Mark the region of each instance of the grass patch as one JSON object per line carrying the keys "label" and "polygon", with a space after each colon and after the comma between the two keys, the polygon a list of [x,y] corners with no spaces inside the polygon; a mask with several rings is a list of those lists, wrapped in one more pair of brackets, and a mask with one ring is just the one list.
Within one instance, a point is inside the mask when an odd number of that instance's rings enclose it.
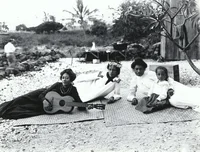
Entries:
{"label": "grass patch", "polygon": [[1,42],[1,46],[4,46],[7,40],[11,38],[13,38],[16,40],[17,44],[17,46],[23,47],[30,48],[34,46],[41,45],[48,45],[67,46],[74,46],[81,47],[83,46],[90,47],[92,46],[92,42],[95,42],[97,46],[105,46],[110,45],[117,40],[111,36],[109,35],[108,35],[101,37],[96,37],[98,36],[84,34],[83,31],[79,30],[80,31],[67,31],[63,33],[45,34],[38,34],[25,32],[21,32],[11,33],[7,36],[3,36]]}

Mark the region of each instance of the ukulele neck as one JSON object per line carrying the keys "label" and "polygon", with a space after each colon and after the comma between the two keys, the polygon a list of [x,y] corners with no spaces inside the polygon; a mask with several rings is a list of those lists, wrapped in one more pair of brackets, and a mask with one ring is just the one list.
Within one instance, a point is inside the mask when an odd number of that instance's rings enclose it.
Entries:
{"label": "ukulele neck", "polygon": [[84,107],[88,107],[88,104],[87,103],[73,102],[66,102],[66,106],[71,106]]}

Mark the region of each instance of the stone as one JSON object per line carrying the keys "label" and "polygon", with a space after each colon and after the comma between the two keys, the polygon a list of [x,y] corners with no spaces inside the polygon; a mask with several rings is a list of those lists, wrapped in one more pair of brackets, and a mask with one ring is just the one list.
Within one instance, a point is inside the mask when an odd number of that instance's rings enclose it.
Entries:
{"label": "stone", "polygon": [[5,74],[7,75],[11,75],[12,74],[16,75],[20,74],[20,73],[19,69],[10,67],[7,67],[5,70]]}

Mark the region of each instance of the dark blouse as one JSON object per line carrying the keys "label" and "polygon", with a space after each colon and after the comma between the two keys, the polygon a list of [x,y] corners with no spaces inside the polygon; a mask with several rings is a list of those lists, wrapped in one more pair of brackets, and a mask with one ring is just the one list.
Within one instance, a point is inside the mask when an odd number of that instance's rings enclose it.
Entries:
{"label": "dark blouse", "polygon": [[64,96],[70,96],[74,98],[75,102],[82,102],[77,91],[76,87],[72,85],[70,85],[65,88],[63,87],[62,83],[58,82],[54,84],[49,88],[47,89],[39,95],[40,100],[43,101],[45,97],[45,96],[48,92],[53,91],[57,92],[59,95]]}

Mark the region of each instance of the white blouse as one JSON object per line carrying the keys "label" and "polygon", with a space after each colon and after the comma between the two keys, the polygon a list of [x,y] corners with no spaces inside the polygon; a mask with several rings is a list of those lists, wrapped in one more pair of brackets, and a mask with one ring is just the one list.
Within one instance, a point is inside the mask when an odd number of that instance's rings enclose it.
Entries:
{"label": "white blouse", "polygon": [[133,98],[136,98],[137,95],[135,94],[138,92],[142,92],[143,96],[142,94],[141,98],[148,95],[148,90],[149,92],[150,88],[155,80],[157,79],[155,73],[156,72],[149,71],[147,72],[145,72],[142,76],[138,76],[133,73],[133,75],[130,85],[130,92],[127,98],[128,101],[132,101]]}
{"label": "white blouse", "polygon": [[167,98],[167,91],[169,90],[170,86],[169,82],[167,81],[160,81],[158,80],[157,82],[153,83],[153,84],[148,93],[149,98],[150,97],[152,93],[158,94],[159,95],[157,99],[158,100],[162,100]]}
{"label": "white blouse", "polygon": [[[142,76],[138,76],[133,73],[133,75],[130,85],[130,91],[128,97],[127,95],[127,100],[130,101],[131,101],[135,98],[142,98],[149,95],[148,94],[148,93],[151,87],[156,80],[157,80],[156,73],[152,71],[145,71],[145,72]],[[174,89],[173,88],[173,84],[174,80],[170,78],[169,79],[168,81],[170,85],[169,89],[170,88]]]}

